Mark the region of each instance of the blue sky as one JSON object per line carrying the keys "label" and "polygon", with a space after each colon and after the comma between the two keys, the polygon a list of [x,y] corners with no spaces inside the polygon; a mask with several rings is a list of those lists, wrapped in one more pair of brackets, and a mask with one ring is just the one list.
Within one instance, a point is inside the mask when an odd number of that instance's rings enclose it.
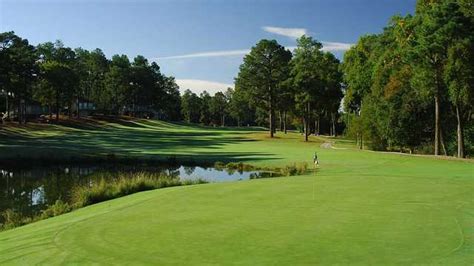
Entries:
{"label": "blue sky", "polygon": [[138,54],[144,55],[151,61],[157,61],[165,74],[175,76],[181,89],[189,88],[197,92],[207,89],[212,92],[231,86],[245,53],[259,40],[263,38],[273,39],[290,48],[295,45],[295,38],[304,32],[325,44],[326,49],[332,51],[341,59],[344,51],[362,35],[380,32],[392,15],[413,13],[416,0],[314,0],[310,1],[288,0],[258,0],[254,1],[216,0],[173,1],[129,0],[63,0],[38,0],[34,1],[16,0],[0,0],[0,31],[13,31],[33,44],[60,39],[68,46],[90,49],[101,48],[109,58],[114,54],[127,54],[131,59]]}

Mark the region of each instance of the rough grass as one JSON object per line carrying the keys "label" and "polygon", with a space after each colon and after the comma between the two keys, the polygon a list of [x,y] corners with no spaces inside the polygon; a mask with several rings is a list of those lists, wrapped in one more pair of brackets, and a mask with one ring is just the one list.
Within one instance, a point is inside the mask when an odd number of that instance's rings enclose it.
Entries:
{"label": "rough grass", "polygon": [[74,189],[72,193],[72,205],[77,208],[101,202],[132,194],[138,192],[162,188],[177,186],[199,184],[208,183],[204,180],[199,179],[195,180],[182,180],[178,177],[174,177],[165,175],[148,173],[136,173],[132,174],[128,173],[123,173],[111,181],[105,178],[99,179],[99,181],[86,186],[79,186]]}
{"label": "rough grass", "polygon": [[335,146],[346,149],[320,148],[327,139],[311,137],[311,143],[304,143],[300,134],[278,135],[279,139],[268,139],[265,132],[240,131],[236,129],[210,129],[185,125],[175,125],[156,121],[138,122],[139,126],[112,124],[97,130],[77,130],[65,134],[57,133],[47,137],[28,133],[34,141],[22,137],[10,142],[0,139],[0,148],[22,156],[35,156],[53,153],[68,156],[85,152],[96,155],[112,153],[121,156],[163,158],[173,155],[178,160],[184,158],[195,160],[234,162],[240,161],[258,167],[279,167],[301,163],[311,165],[312,155],[316,150],[321,163],[316,172],[308,172],[301,176],[167,188],[139,193],[96,204],[62,215],[0,233],[0,264],[238,264],[261,265],[328,264],[394,265],[421,264],[456,265],[472,265],[474,250],[474,192],[473,162],[469,160],[450,160],[356,150],[350,141],[336,140]]}

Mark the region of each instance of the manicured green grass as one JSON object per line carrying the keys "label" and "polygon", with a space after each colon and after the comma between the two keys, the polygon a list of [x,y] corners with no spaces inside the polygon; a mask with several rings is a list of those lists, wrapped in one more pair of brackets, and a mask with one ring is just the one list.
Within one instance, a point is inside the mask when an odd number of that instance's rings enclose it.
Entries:
{"label": "manicured green grass", "polygon": [[196,160],[243,161],[261,166],[281,166],[298,162],[311,162],[313,152],[317,150],[321,163],[317,173],[300,176],[168,188],[139,193],[83,208],[70,213],[0,233],[0,264],[62,264],[66,263],[89,264],[247,264],[251,265],[272,264],[361,264],[365,265],[416,264],[472,265],[474,260],[474,165],[473,161],[449,160],[355,150],[348,142],[341,145],[344,149],[324,149],[319,146],[328,139],[312,137],[310,144],[302,142],[302,136],[294,133],[274,139],[268,139],[265,132],[230,129],[210,129],[152,121],[146,121],[129,124],[105,124],[101,127],[73,129],[57,126],[59,133],[54,133],[50,127],[38,126],[37,131],[19,133],[16,129],[7,129],[21,134],[13,139],[0,138],[2,157],[27,156],[36,157],[45,154],[67,156],[86,154],[164,158],[173,154],[178,158],[192,158]]}

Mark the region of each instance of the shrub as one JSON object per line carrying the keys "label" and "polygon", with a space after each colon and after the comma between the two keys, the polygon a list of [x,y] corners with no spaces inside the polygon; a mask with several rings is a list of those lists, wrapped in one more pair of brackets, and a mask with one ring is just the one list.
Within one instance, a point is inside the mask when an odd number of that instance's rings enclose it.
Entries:
{"label": "shrub", "polygon": [[60,200],[56,200],[56,202],[52,205],[48,206],[48,208],[42,211],[41,215],[40,216],[41,219],[45,219],[51,217],[57,216],[71,211],[72,210],[71,206],[67,203]]}
{"label": "shrub", "polygon": [[290,176],[299,175],[303,174],[307,172],[308,167],[307,163],[296,163],[292,165],[288,165],[284,167],[279,169],[280,174],[284,176]]}
{"label": "shrub", "polygon": [[240,172],[247,171],[251,171],[257,169],[253,166],[248,164],[245,164],[241,162],[237,163],[231,163],[233,162],[229,163],[225,166],[227,169],[236,170]]}
{"label": "shrub", "polygon": [[194,180],[181,180],[177,177],[158,174],[137,173],[135,174],[120,174],[115,180],[107,182],[103,177],[99,182],[86,186],[79,186],[73,189],[72,198],[73,205],[76,207],[81,207],[108,200],[131,194],[142,191],[150,190],[167,187],[186,185],[199,184],[206,183],[206,181],[202,179]]}
{"label": "shrub", "polygon": [[20,213],[16,212],[15,211],[11,209],[7,209],[1,213],[1,215],[3,219],[2,229],[10,229],[19,226],[23,224],[23,219]]}
{"label": "shrub", "polygon": [[221,170],[225,169],[226,166],[225,163],[218,161],[214,163],[214,168],[217,170]]}

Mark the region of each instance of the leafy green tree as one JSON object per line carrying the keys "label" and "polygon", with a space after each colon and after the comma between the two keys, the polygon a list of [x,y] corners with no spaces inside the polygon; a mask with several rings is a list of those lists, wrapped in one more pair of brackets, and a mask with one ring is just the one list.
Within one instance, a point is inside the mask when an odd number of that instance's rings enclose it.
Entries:
{"label": "leafy green tree", "polygon": [[358,113],[361,108],[362,100],[370,91],[372,84],[372,73],[374,66],[374,62],[372,58],[374,55],[375,46],[377,42],[378,36],[374,35],[367,35],[360,38],[356,45],[352,46],[349,50],[345,52],[342,66],[344,82],[347,86],[344,100],[345,108],[346,110]]}
{"label": "leafy green tree", "polygon": [[237,87],[233,92],[231,97],[229,101],[228,108],[229,115],[236,121],[238,128],[244,123],[248,123],[253,120],[253,115],[255,114],[255,110],[251,107],[250,102],[248,98],[246,93]]}
{"label": "leafy green tree", "polygon": [[268,113],[268,118],[270,137],[274,137],[274,120],[276,105],[282,88],[281,84],[288,78],[289,68],[289,62],[291,58],[291,52],[286,49],[274,40],[260,40],[251,50],[249,54],[245,56],[243,64],[240,66],[240,70],[236,79],[236,86],[247,93],[254,104],[263,109]]}
{"label": "leafy green tree", "polygon": [[215,124],[219,124],[223,127],[225,126],[225,122],[227,103],[227,99],[223,92],[217,92],[212,98],[210,104],[210,111],[213,117],[213,121]]}
{"label": "leafy green tree", "polygon": [[[54,93],[57,121],[62,108],[67,107],[69,116],[72,116],[72,105],[79,95],[80,89],[80,80],[79,76],[80,72],[77,71],[78,62],[75,51],[68,47],[65,47],[61,41],[57,41],[54,43],[48,42],[43,44],[39,44],[37,49],[40,65],[40,73],[41,85],[36,88],[46,91],[44,93],[40,91],[36,94],[42,99],[45,100],[45,96],[50,95],[49,91],[53,89]],[[47,102],[51,102],[49,99]]]}
{"label": "leafy green tree", "polygon": [[93,101],[100,110],[108,110],[113,109],[111,105],[115,105],[115,100],[107,89],[106,82],[106,76],[109,70],[109,62],[102,51],[99,48],[89,52],[81,49],[76,49],[78,61],[76,68],[80,78],[80,86],[78,94],[77,101],[81,98],[87,101]]}
{"label": "leafy green tree", "polygon": [[119,114],[123,111],[123,108],[127,105],[131,89],[130,81],[131,69],[131,63],[126,55],[113,55],[108,72],[105,75],[105,89],[107,97],[107,101],[112,112]]}
{"label": "leafy green tree", "polygon": [[181,111],[184,118],[188,123],[198,123],[200,118],[200,112],[201,100],[196,94],[192,92],[188,89],[184,93],[181,98]]}
{"label": "leafy green tree", "polygon": [[173,121],[177,121],[181,119],[181,97],[179,91],[179,87],[176,83],[174,77],[170,77],[164,76],[163,81],[163,88],[165,93],[164,98],[162,103],[162,107],[164,118]]}
{"label": "leafy green tree", "polygon": [[[61,107],[62,99],[64,95],[67,95],[64,88],[69,88],[73,87],[77,84],[78,80],[77,76],[71,67],[63,63],[56,61],[48,61],[41,64],[41,77],[43,82],[42,86],[47,92],[41,95],[48,95],[54,97],[56,108],[56,120],[59,120],[59,118]],[[45,99],[45,103],[49,103],[53,101],[53,99]]]}
{"label": "leafy green tree", "polygon": [[344,95],[343,94],[341,86],[342,82],[342,74],[340,71],[340,62],[332,53],[326,52],[323,56],[323,77],[325,89],[321,98],[323,99],[322,104],[327,111],[329,116],[330,124],[330,129],[331,135],[336,136],[336,121],[342,99]]}
{"label": "leafy green tree", "polygon": [[445,79],[448,86],[449,98],[450,101],[455,107],[457,122],[457,157],[464,158],[464,123],[469,120],[474,104],[474,38],[471,36],[467,38],[459,41],[450,47],[448,53],[448,57],[445,74]]}
{"label": "leafy green tree", "polygon": [[[38,71],[36,63],[37,58],[36,55],[35,47],[29,44],[28,40],[20,38],[12,32],[6,32],[4,33],[0,33],[0,89],[2,89],[6,97],[10,97],[9,94],[15,96],[9,101],[15,103],[18,109],[18,119],[19,123],[26,123],[26,109],[27,101],[31,98],[32,90]],[[6,105],[6,109],[8,116],[10,107]]]}
{"label": "leafy green tree", "polygon": [[440,142],[444,148],[444,142],[441,140],[442,136],[442,115],[440,106],[447,96],[447,87],[444,81],[444,69],[447,63],[448,57],[448,50],[451,44],[458,34],[463,31],[464,24],[468,21],[461,11],[458,3],[454,1],[426,1],[424,0],[417,3],[416,15],[413,20],[416,25],[416,33],[412,48],[414,58],[416,85],[427,95],[433,98],[435,106],[434,110],[435,118],[434,141],[434,154],[439,156],[439,148]]}
{"label": "leafy green tree", "polygon": [[305,141],[308,141],[308,137],[310,133],[310,122],[312,110],[316,110],[319,106],[325,89],[324,62],[324,54],[321,50],[322,44],[314,40],[311,37],[303,36],[297,40],[298,45],[294,52],[294,56],[291,63],[292,68],[291,71],[292,78],[296,93],[295,97],[296,105],[303,117],[305,133]]}
{"label": "leafy green tree", "polygon": [[212,97],[210,95],[207,91],[203,91],[200,95],[201,102],[200,111],[200,123],[207,125],[211,123],[212,118],[211,115],[212,115],[211,106]]}
{"label": "leafy green tree", "polygon": [[[345,52],[342,67],[343,73],[343,79],[346,86],[344,101],[344,108],[347,112],[359,115],[362,108],[362,101],[370,92],[373,81],[374,58],[377,56],[376,49],[377,44],[380,37],[376,35],[367,35],[360,38],[356,45],[352,46],[349,50]],[[360,148],[363,146],[363,127],[358,124],[363,120],[358,119],[348,124],[351,126],[356,127],[352,130],[348,129],[352,132],[352,136],[355,136]],[[356,116],[348,116],[352,119]]]}

